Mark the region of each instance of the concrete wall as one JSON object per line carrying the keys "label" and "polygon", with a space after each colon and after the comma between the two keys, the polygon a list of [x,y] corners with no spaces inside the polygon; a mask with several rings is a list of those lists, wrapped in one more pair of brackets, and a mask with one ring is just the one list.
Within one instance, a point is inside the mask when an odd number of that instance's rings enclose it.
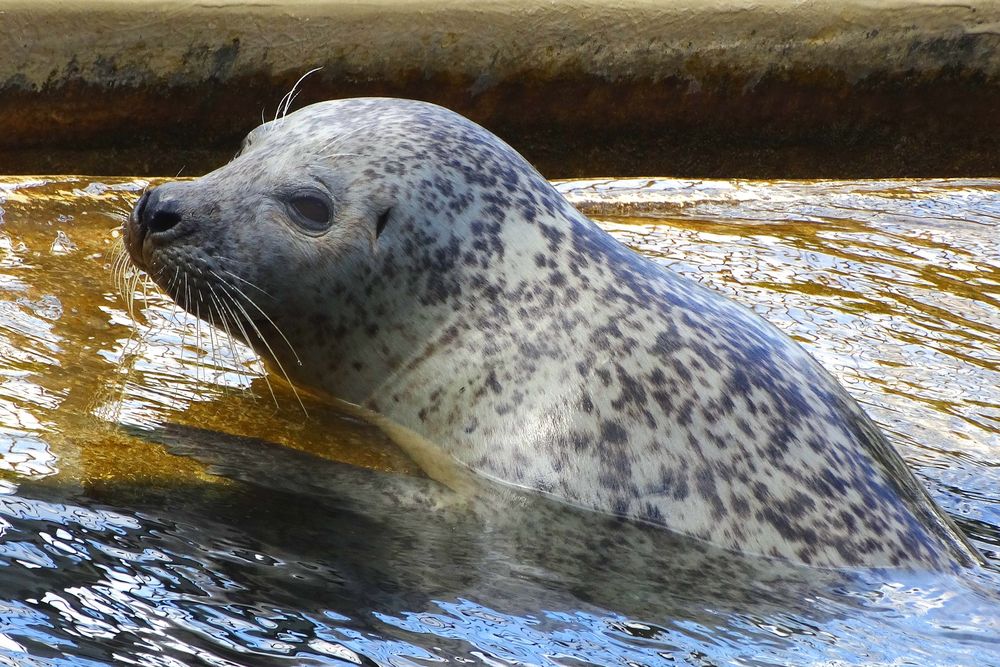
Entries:
{"label": "concrete wall", "polygon": [[281,97],[307,69],[324,67],[304,82],[297,106],[325,98],[362,95],[404,96],[442,102],[494,130],[527,155],[549,176],[645,175],[801,177],[1000,175],[1000,0],[954,2],[738,0],[575,0],[435,0],[245,0],[78,0],[71,2],[0,0],[0,173],[198,174],[231,157],[244,133],[272,113]]}

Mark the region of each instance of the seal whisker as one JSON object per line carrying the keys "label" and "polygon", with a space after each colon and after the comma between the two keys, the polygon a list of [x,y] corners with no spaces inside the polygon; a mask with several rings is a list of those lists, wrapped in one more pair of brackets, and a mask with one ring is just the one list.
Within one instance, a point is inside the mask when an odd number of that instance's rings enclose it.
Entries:
{"label": "seal whisker", "polygon": [[[219,304],[227,310],[233,323],[240,331],[245,341],[251,340],[248,333],[241,320],[226,301],[232,302],[233,297],[224,291],[221,295],[215,292],[213,287],[212,292],[218,299]],[[271,396],[276,408],[281,408],[273,387],[268,377],[262,361],[258,355],[255,359],[260,375],[263,379]],[[248,383],[251,387],[251,394],[254,395],[252,391],[252,379],[247,375]],[[231,346],[235,358],[237,356],[235,344]],[[233,335],[229,334],[232,341]],[[221,284],[219,289],[223,289]]]}
{"label": "seal whisker", "polygon": [[125,252],[124,243],[120,235],[116,236],[113,236],[113,240],[105,253],[105,259],[111,261],[114,269],[118,264],[121,259],[123,253]]}
{"label": "seal whisker", "polygon": [[125,244],[120,237],[115,240],[108,252],[113,254],[113,258],[111,264],[111,270],[112,280],[118,291],[118,294],[127,305],[129,316],[135,316],[129,302],[128,281],[130,265],[128,259],[128,253],[125,249]]}
{"label": "seal whisker", "polygon": [[318,156],[322,158],[327,159],[337,157],[359,157],[362,155],[355,153],[329,153],[327,154],[322,154]]}
{"label": "seal whisker", "polygon": [[133,200],[128,207],[117,205],[113,206],[108,210],[103,212],[106,216],[120,223],[126,223],[130,216],[132,209],[134,206],[135,201]]}
{"label": "seal whisker", "polygon": [[126,311],[131,319],[136,319],[136,314],[134,309],[133,298],[134,283],[132,278],[122,274],[116,282],[119,295],[125,305]]}
{"label": "seal whisker", "polygon": [[[109,252],[114,253],[112,264],[112,280],[122,300],[128,304],[127,287],[128,287],[127,276],[127,272],[129,267],[127,254],[122,241],[118,239]],[[134,318],[134,314],[131,308],[129,308],[129,315]]]}
{"label": "seal whisker", "polygon": [[[274,298],[270,293],[248,280],[222,267],[221,270],[233,278],[260,292],[266,296],[273,299]],[[226,282],[224,278],[213,271],[210,271],[215,277],[221,281]]]}
{"label": "seal whisker", "polygon": [[[177,361],[179,366],[183,369],[187,337],[187,326],[182,321],[180,329],[180,347]],[[175,267],[175,273],[168,281],[167,287],[168,293],[173,294],[180,293],[181,281],[181,273],[179,265]],[[187,276],[185,272],[183,275],[185,287],[187,280]]]}
{"label": "seal whisker", "polygon": [[122,276],[125,281],[123,294],[125,301],[128,314],[133,320],[136,319],[135,298],[141,279],[141,275],[133,274],[128,277]]}
{"label": "seal whisker", "polygon": [[274,120],[276,121],[283,120],[288,113],[293,102],[300,92],[298,89],[304,80],[312,74],[324,68],[318,67],[308,71],[299,78],[288,92],[282,98],[277,107]]}
{"label": "seal whisker", "polygon": [[137,273],[133,273],[125,278],[126,282],[125,286],[126,292],[125,294],[127,311],[129,315],[133,320],[137,318],[139,314],[136,304],[136,300],[140,290],[145,291],[145,280],[143,276]]}
{"label": "seal whisker", "polygon": [[224,369],[226,365],[221,356],[221,346],[218,341],[218,337],[221,333],[218,328],[219,326],[212,308],[213,304],[209,293],[208,298],[198,300],[204,304],[208,315],[206,331],[208,332],[210,365],[214,370],[205,369],[215,378],[219,378],[219,369]]}
{"label": "seal whisker", "polygon": [[[229,320],[226,316],[218,297],[211,285],[208,286],[209,293],[208,298],[211,305],[219,315],[219,323],[215,326],[221,326],[224,334],[225,332],[226,347],[229,348],[229,353],[232,357],[232,363],[236,370],[236,378],[237,382],[245,382],[249,385],[250,381],[250,377],[243,364],[239,354],[236,350],[236,342],[233,338],[233,334],[229,327]],[[253,389],[249,389],[250,396],[256,401],[258,397],[253,393]]]}
{"label": "seal whisker", "polygon": [[204,348],[201,335],[201,317],[200,308],[197,303],[192,303],[195,310],[195,318],[194,322],[195,328],[195,358],[194,369],[196,382],[201,382],[201,353]]}
{"label": "seal whisker", "polygon": [[135,304],[136,299],[140,300],[144,303],[148,302],[150,292],[153,291],[155,286],[151,285],[151,279],[145,275],[137,275],[135,279],[136,290],[135,288],[132,299],[132,307],[135,312],[136,308],[137,308]]}
{"label": "seal whisker", "polygon": [[[324,158],[333,157],[339,154],[329,154],[325,151],[329,151],[342,144],[348,139],[364,130],[369,129],[370,125],[366,123],[362,123],[357,127],[349,131],[338,135],[322,146],[316,151],[316,155]],[[348,153],[340,155],[361,157],[361,154]]]}
{"label": "seal whisker", "polygon": [[[302,362],[297,352],[285,334],[281,329],[265,311],[251,298],[245,292],[236,286],[223,281],[226,287],[232,290],[236,296],[239,296],[246,300],[274,329],[283,340],[292,354],[297,365],[301,366]],[[252,319],[247,312],[247,316],[252,324]],[[218,275],[213,273],[217,279],[222,279]]]}
{"label": "seal whisker", "polygon": [[122,285],[121,281],[124,277],[126,264],[123,257],[124,253],[122,245],[115,243],[109,251],[111,257],[112,279],[116,286],[120,289]]}
{"label": "seal whisker", "polygon": [[[252,329],[259,340],[263,343],[278,369],[289,385],[304,414],[308,417],[308,412],[289,375],[268,341],[243,305],[235,298],[234,294],[241,296],[252,305],[260,309],[244,292],[234,285],[221,282],[220,287],[231,296],[232,302],[243,314],[246,322]],[[277,332],[288,344],[291,351],[300,365],[302,365],[295,351],[288,342],[283,333],[271,319],[265,313],[264,315]]]}
{"label": "seal whisker", "polygon": [[208,312],[206,318],[202,311],[203,304],[207,307],[200,286],[196,286],[194,291],[197,303],[198,313],[196,323],[199,334],[199,346],[204,353],[198,367],[205,375],[203,381],[212,381],[212,375],[211,366],[218,366],[216,359],[216,347],[214,341],[214,331],[211,321],[212,313]]}
{"label": "seal whisker", "polygon": [[144,300],[148,297],[150,277],[146,273],[136,270],[132,270],[125,279],[127,280],[127,309],[130,316],[135,320],[137,316],[136,299],[140,296]]}
{"label": "seal whisker", "polygon": [[195,318],[194,322],[195,338],[194,342],[195,358],[194,371],[195,369],[195,380],[198,382],[200,371],[199,351],[203,348],[200,325],[201,319],[199,308],[192,298],[192,292],[187,272],[182,273],[184,278],[185,302],[185,311],[193,307]]}
{"label": "seal whisker", "polygon": [[[232,317],[232,313],[227,308],[225,313],[223,310],[224,304],[219,294],[211,284],[207,284],[211,301],[219,315],[219,324],[225,333],[229,349],[233,359],[233,362],[239,365],[241,361],[236,346],[236,340],[232,332],[229,321]],[[249,385],[250,378],[245,371],[236,370],[238,379],[246,379]],[[225,316],[227,311],[230,317]]]}
{"label": "seal whisker", "polygon": [[140,285],[143,281],[143,277],[137,273],[133,273],[125,278],[124,276],[125,283],[124,287],[125,291],[124,293],[127,311],[130,317],[134,320],[137,314],[135,304],[136,295],[139,290]]}
{"label": "seal whisker", "polygon": [[144,302],[147,302],[149,298],[149,279],[148,274],[137,277],[142,285],[142,297]]}

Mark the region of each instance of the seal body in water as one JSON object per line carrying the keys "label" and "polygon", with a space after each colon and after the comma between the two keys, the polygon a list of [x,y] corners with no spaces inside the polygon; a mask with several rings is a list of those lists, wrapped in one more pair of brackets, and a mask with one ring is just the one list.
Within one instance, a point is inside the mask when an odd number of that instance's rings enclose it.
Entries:
{"label": "seal body in water", "polygon": [[665,527],[725,548],[820,566],[904,566],[939,568],[977,560],[972,549],[855,402],[802,348],[751,311],[625,248],[576,210],[516,152],[483,128],[439,106],[406,100],[355,99],[317,104],[256,128],[232,163],[194,181],[167,183],[144,193],[123,229],[128,253],[179,305],[241,337],[294,383],[318,389],[373,411],[473,472],[505,484],[555,496],[571,504]]}

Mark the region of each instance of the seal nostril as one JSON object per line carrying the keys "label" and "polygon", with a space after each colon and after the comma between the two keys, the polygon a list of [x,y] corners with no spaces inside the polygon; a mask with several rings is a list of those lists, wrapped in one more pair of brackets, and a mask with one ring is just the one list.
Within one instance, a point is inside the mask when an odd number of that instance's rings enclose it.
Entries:
{"label": "seal nostril", "polygon": [[148,227],[149,233],[157,233],[167,231],[177,225],[181,220],[181,216],[177,211],[161,208],[154,211],[148,221]]}
{"label": "seal nostril", "polygon": [[136,215],[143,234],[155,234],[165,232],[173,228],[181,222],[183,218],[176,201],[163,197],[161,187],[149,191],[141,198],[136,207]]}

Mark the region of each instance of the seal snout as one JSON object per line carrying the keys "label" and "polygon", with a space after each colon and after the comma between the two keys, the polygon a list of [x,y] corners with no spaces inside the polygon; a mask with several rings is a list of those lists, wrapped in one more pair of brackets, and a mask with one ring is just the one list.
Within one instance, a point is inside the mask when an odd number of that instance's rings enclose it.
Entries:
{"label": "seal snout", "polygon": [[130,255],[135,263],[142,267],[142,252],[144,243],[147,237],[153,238],[157,235],[170,231],[182,221],[183,217],[178,203],[175,199],[163,196],[163,186],[146,190],[136,204],[131,213],[125,226],[125,242]]}

